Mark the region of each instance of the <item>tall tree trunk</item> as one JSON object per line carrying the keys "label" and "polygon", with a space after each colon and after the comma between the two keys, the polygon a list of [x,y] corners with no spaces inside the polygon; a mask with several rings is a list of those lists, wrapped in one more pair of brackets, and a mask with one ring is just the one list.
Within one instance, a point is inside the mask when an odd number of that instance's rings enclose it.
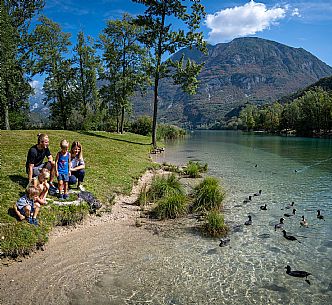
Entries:
{"label": "tall tree trunk", "polygon": [[87,113],[87,109],[86,92],[86,87],[84,75],[83,63],[83,59],[80,53],[79,57],[80,69],[80,74],[81,84],[82,88],[81,88],[83,108],[83,119],[86,119]]}
{"label": "tall tree trunk", "polygon": [[154,90],[154,102],[153,115],[152,134],[152,142],[153,148],[156,148],[157,146],[156,134],[157,128],[157,121],[158,103],[158,91],[159,77],[159,73],[156,73],[155,79]]}
{"label": "tall tree trunk", "polygon": [[120,129],[122,135],[124,132],[124,120],[125,112],[125,108],[123,105],[121,108],[121,122]]}
{"label": "tall tree trunk", "polygon": [[9,108],[7,103],[5,103],[4,106],[4,116],[5,126],[5,130],[10,130],[9,115]]}

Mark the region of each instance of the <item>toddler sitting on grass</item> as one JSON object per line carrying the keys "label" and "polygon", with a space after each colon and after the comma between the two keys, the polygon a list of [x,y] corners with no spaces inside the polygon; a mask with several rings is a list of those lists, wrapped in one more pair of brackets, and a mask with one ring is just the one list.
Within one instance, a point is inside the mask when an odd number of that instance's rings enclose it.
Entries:
{"label": "toddler sitting on grass", "polygon": [[32,186],[36,187],[37,188],[39,192],[38,196],[40,200],[39,203],[43,205],[47,204],[46,203],[46,197],[48,193],[50,186],[48,182],[47,182],[50,177],[50,171],[46,168],[42,168],[38,176],[34,177],[30,182],[27,187],[27,189]]}
{"label": "toddler sitting on grass", "polygon": [[14,206],[14,209],[20,220],[22,220],[26,219],[29,223],[38,226],[38,222],[37,217],[40,207],[40,203],[41,201],[39,197],[38,198],[39,192],[40,191],[36,188],[37,187],[31,186],[27,188],[26,193],[25,195],[18,199]]}

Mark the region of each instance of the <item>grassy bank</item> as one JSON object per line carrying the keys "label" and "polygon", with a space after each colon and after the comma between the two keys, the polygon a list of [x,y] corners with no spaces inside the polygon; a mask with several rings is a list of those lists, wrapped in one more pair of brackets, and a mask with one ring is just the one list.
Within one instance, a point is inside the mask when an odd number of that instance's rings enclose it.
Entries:
{"label": "grassy bank", "polygon": [[62,220],[63,216],[69,218],[73,215],[73,222],[82,219],[88,212],[88,208],[85,204],[68,211],[68,207],[60,208],[50,205],[42,208],[39,215],[40,225],[36,227],[25,222],[18,222],[13,214],[12,206],[23,193],[28,182],[27,175],[25,171],[26,154],[29,148],[37,142],[37,133],[41,132],[49,134],[51,152],[54,158],[59,148],[59,144],[62,139],[67,139],[70,143],[75,140],[82,143],[86,169],[85,185],[87,190],[95,194],[97,198],[107,204],[114,193],[129,193],[132,187],[133,181],[139,177],[151,164],[148,155],[150,148],[150,138],[133,134],[120,135],[103,132],[42,131],[32,131],[1,131],[0,142],[0,236],[0,251],[6,255],[18,255],[28,253],[37,246],[44,244],[47,240],[47,235],[53,226],[68,222],[68,219]]}

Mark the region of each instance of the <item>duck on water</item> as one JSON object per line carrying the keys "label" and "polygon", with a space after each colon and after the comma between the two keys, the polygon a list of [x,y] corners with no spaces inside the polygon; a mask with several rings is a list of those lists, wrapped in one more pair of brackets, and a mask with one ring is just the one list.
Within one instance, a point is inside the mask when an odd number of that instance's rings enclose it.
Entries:
{"label": "duck on water", "polygon": [[286,272],[288,275],[295,277],[306,278],[305,282],[306,281],[310,286],[310,282],[307,278],[307,277],[312,274],[310,273],[305,271],[301,271],[297,270],[298,271],[292,271],[290,266],[288,264],[285,268],[287,269]]}
{"label": "duck on water", "polygon": [[296,209],[293,209],[292,212],[292,214],[288,213],[285,213],[284,216],[287,217],[291,217],[295,215],[296,211]]}
{"label": "duck on water", "polygon": [[302,243],[298,240],[297,239],[297,238],[293,236],[289,235],[286,234],[288,233],[284,230],[282,230],[283,236],[284,238],[291,241],[295,241],[295,240],[299,242],[300,243]]}
{"label": "duck on water", "polygon": [[280,218],[279,223],[274,226],[275,227],[275,231],[278,229],[283,228],[284,224],[284,218]]}

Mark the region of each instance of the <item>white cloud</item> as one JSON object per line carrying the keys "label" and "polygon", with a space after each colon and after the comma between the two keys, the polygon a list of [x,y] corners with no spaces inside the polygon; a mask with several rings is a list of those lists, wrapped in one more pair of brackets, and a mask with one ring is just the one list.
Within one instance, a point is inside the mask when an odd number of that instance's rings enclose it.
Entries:
{"label": "white cloud", "polygon": [[33,80],[29,82],[30,86],[35,89],[41,89],[42,87],[42,85],[40,81],[36,80]]}
{"label": "white cloud", "polygon": [[237,6],[219,11],[213,14],[208,14],[205,21],[205,25],[211,30],[208,34],[208,41],[214,43],[230,40],[234,38],[254,34],[268,28],[272,25],[276,25],[278,20],[285,18],[287,9],[287,7],[276,7],[269,9],[262,3],[257,3],[252,0],[250,2],[242,6]]}

